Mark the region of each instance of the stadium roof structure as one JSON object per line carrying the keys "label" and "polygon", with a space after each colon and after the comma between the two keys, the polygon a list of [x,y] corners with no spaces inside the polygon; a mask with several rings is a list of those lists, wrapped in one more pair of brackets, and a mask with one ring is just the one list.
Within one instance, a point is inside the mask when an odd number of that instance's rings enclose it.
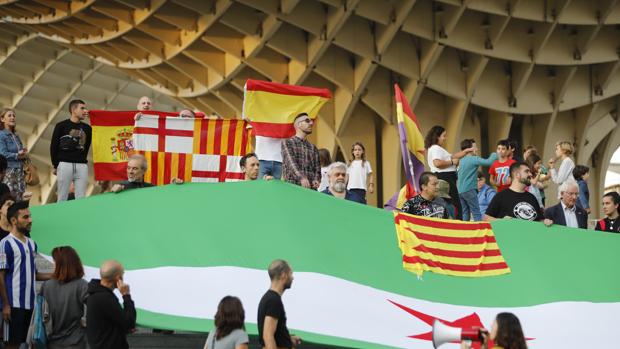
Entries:
{"label": "stadium roof structure", "polygon": [[[366,144],[369,158],[383,176],[378,192],[369,199],[373,203],[390,196],[400,184],[400,165],[392,85],[399,82],[425,130],[434,124],[447,125],[449,150],[455,150],[460,139],[470,137],[481,140],[483,151],[493,150],[496,140],[512,135],[524,144],[535,144],[547,158],[552,156],[555,142],[564,138],[577,144],[576,161],[593,167],[594,198],[601,191],[610,157],[620,143],[617,106],[620,89],[620,3],[615,0],[413,0],[391,1],[357,0],[130,0],[84,1],[0,0],[0,42],[6,54],[31,41],[52,52],[51,59],[70,62],[75,56],[75,75],[64,76],[74,84],[96,68],[112,76],[138,81],[171,106],[181,104],[226,117],[240,116],[244,81],[249,78],[330,88],[334,97],[322,110],[313,141],[348,159],[351,142],[360,140]],[[2,103],[11,106],[25,83],[4,84],[11,94]],[[17,72],[25,62],[15,62]],[[30,60],[38,60],[43,55],[34,55]],[[55,120],[49,118],[43,129]],[[40,70],[42,63],[33,64]]]}

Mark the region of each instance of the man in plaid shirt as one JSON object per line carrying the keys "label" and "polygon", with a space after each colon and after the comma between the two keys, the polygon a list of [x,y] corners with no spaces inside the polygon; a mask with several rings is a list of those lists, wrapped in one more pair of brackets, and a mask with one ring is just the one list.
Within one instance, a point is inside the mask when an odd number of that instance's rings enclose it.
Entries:
{"label": "man in plaid shirt", "polygon": [[305,138],[312,133],[313,121],[306,113],[301,113],[294,119],[294,126],[296,131],[296,135],[286,140],[282,144],[282,179],[288,182],[308,188],[318,189],[321,177],[320,172],[320,166],[318,149]]}

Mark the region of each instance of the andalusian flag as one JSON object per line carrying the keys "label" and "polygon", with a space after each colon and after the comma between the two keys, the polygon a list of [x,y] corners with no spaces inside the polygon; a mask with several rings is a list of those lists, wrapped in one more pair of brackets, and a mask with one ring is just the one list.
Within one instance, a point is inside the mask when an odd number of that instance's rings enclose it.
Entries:
{"label": "andalusian flag", "polygon": [[498,246],[490,224],[486,222],[467,222],[417,216],[395,211],[394,216],[398,241],[403,257],[403,267],[408,270],[420,276],[427,271],[448,275],[474,277],[489,276],[505,274],[510,272]]}
{"label": "andalusian flag", "polygon": [[[280,181],[250,181],[231,183],[170,185],[95,196],[78,200],[33,207],[33,236],[41,252],[48,255],[54,246],[71,245],[78,251],[90,277],[98,276],[96,268],[105,259],[116,258],[126,266],[125,281],[130,284],[140,326],[204,332],[211,331],[218,302],[226,295],[236,295],[243,301],[247,331],[255,335],[258,302],[270,285],[266,268],[273,259],[282,258],[289,261],[294,270],[294,284],[283,295],[289,329],[305,341],[350,348],[410,348],[431,349],[430,332],[435,318],[460,326],[481,326],[490,328],[496,313],[512,311],[521,319],[530,349],[548,349],[617,348],[617,325],[620,321],[620,279],[617,275],[620,262],[620,235],[560,227],[546,228],[542,223],[508,220],[493,222],[492,228],[501,253],[512,269],[510,274],[480,278],[460,277],[428,273],[420,280],[402,267],[402,254],[394,237],[394,215],[390,212],[342,200]],[[446,344],[445,349],[459,349],[458,344]]]}
{"label": "andalusian flag", "polygon": [[390,199],[386,205],[386,208],[395,209],[400,209],[406,201],[420,191],[418,183],[421,175],[424,171],[425,157],[424,138],[417,119],[398,84],[394,84],[396,107],[396,112],[403,164],[405,173],[406,183],[401,190]]}
{"label": "andalusian flag", "polygon": [[293,122],[296,116],[304,112],[308,114],[310,118],[315,119],[324,103],[332,97],[329,89],[301,86],[297,86],[264,81],[248,79],[246,83],[243,105],[243,118],[251,121],[255,136],[261,136],[279,138],[288,138],[294,136],[295,132]]}

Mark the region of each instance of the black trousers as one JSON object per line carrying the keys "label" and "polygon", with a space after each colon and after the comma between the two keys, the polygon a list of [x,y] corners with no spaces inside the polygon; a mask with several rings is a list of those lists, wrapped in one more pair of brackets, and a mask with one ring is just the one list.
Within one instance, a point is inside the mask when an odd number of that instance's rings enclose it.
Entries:
{"label": "black trousers", "polygon": [[437,178],[445,181],[449,183],[450,187],[449,194],[451,198],[451,202],[455,208],[455,219],[462,220],[462,209],[457,187],[457,172],[453,171],[451,172],[436,172]]}

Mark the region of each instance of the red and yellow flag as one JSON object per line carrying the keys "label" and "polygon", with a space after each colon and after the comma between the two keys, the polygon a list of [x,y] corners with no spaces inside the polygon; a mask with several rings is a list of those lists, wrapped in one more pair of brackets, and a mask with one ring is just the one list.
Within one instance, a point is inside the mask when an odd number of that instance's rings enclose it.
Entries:
{"label": "red and yellow flag", "polygon": [[148,160],[148,168],[145,174],[145,181],[155,185],[168,184],[175,177],[188,182],[219,182],[239,180],[243,178],[238,159],[252,150],[250,136],[246,121],[234,119],[183,119],[176,117],[179,113],[153,111],[143,112],[143,117],[137,122],[133,121],[136,111],[111,111],[91,110],[90,114],[93,131],[93,160],[96,180],[127,180],[126,164],[129,157],[135,153],[143,154]]}
{"label": "red and yellow flag", "polygon": [[403,267],[407,270],[421,276],[425,270],[441,274],[457,276],[475,277],[492,276],[510,273],[510,270],[503,257],[495,239],[491,226],[488,222],[466,222],[417,216],[395,211],[394,215],[398,241],[402,253]]}
{"label": "red and yellow flag", "polygon": [[308,114],[310,118],[315,119],[324,103],[332,97],[329,89],[299,86],[248,79],[245,86],[243,109],[243,118],[250,121],[254,130],[254,135],[278,138],[291,138],[295,133],[293,122],[296,116],[304,112]]}

